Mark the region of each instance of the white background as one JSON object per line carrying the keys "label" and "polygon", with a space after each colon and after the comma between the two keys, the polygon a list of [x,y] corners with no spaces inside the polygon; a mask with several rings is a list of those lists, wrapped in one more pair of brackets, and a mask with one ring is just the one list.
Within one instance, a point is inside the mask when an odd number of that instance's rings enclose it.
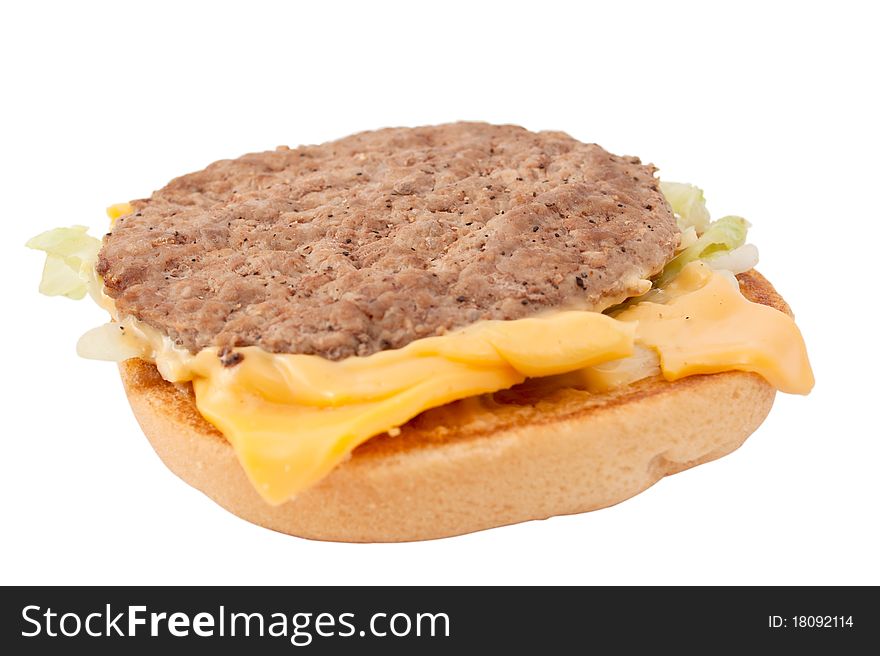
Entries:
{"label": "white background", "polygon": [[[877,318],[878,188],[877,18],[869,3],[729,3],[725,10],[712,3],[441,3],[318,2],[166,3],[4,3],[0,20],[4,264],[3,357],[0,583],[429,584],[880,583],[878,528]],[[674,476],[620,506],[585,515],[551,519],[441,541],[396,545],[351,545],[311,542],[274,533],[238,520],[174,477],[157,458],[132,417],[113,364],[79,360],[73,349],[79,334],[106,319],[93,304],[37,296],[42,255],[22,247],[28,237],[57,225],[86,224],[103,234],[105,205],[147,195],[171,178],[222,158],[285,144],[315,143],[364,129],[445,122],[459,118],[518,123],[532,129],[557,129],[657,164],[666,179],[696,182],[705,189],[713,214],[738,213],[750,219],[762,257],[760,268],[794,306],[819,382],[809,398],[780,396],[770,417],[744,447],[727,458]]]}

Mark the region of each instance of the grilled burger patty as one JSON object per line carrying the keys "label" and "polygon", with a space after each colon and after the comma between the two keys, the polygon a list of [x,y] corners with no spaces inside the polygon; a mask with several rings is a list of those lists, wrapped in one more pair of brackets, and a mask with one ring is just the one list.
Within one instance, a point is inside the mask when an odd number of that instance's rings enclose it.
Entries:
{"label": "grilled burger patty", "polygon": [[619,157],[558,132],[534,133],[515,126],[459,123],[429,127],[388,129],[362,133],[317,146],[278,149],[214,163],[204,170],[177,178],[149,198],[132,202],[135,212],[117,220],[100,251],[98,271],[121,316],[134,316],[159,330],[185,349],[255,345],[271,352],[316,354],[331,359],[370,354],[485,319],[517,319],[550,309],[600,309],[635,293],[640,280],[657,273],[672,256],[680,238],[675,220],[658,187],[653,168],[632,157]]}

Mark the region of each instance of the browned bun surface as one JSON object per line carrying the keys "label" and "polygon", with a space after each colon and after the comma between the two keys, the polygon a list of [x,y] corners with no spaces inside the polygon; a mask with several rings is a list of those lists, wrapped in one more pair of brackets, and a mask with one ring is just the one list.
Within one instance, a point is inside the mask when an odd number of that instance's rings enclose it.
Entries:
{"label": "browned bun surface", "polygon": [[[364,444],[320,483],[279,507],[266,504],[250,484],[227,440],[197,412],[191,388],[165,382],[152,364],[134,358],[120,365],[124,386],[137,419],[161,459],[174,473],[238,516],[271,529],[307,538],[355,542],[386,542],[431,539],[557,515],[583,512],[613,505],[643,491],[663,477],[728,454],[742,444],[768,414],[776,391],[759,375],[737,372],[689,377],[672,383],[654,377],[608,393],[594,394],[565,385],[565,378],[529,381],[515,388],[453,403],[422,413],[403,426],[399,436],[379,435]],[[753,271],[739,276],[742,290],[748,298],[787,312],[788,306],[761,275]]]}

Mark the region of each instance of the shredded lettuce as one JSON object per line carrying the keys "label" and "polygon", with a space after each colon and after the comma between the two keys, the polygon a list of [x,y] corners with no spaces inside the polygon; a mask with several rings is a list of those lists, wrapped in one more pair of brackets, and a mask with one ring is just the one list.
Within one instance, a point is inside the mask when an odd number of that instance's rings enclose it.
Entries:
{"label": "shredded lettuce", "polygon": [[675,278],[685,265],[699,259],[709,259],[714,255],[718,255],[739,248],[744,244],[749,224],[745,219],[735,216],[727,216],[711,223],[702,235],[691,245],[683,250],[665,266],[660,275],[653,281],[654,287],[662,287]]}
{"label": "shredded lettuce", "polygon": [[686,265],[695,260],[711,259],[712,255],[719,255],[740,247],[745,243],[750,223],[740,216],[725,216],[711,223],[704,233],[696,241],[670,260],[658,277],[654,281],[654,287],[662,287],[672,280]]}
{"label": "shredded lettuce", "polygon": [[754,268],[758,262],[758,249],[752,244],[747,243],[735,249],[714,254],[706,258],[706,262],[714,269],[728,271],[734,274],[739,274]]}
{"label": "shredded lettuce", "polygon": [[683,233],[692,227],[698,235],[702,235],[709,227],[710,216],[706,206],[703,191],[694,185],[683,183],[660,181],[660,190],[675,213],[678,226]]}
{"label": "shredded lettuce", "polygon": [[145,354],[143,344],[136,339],[129,336],[125,327],[117,323],[108,323],[92,329],[81,336],[77,344],[77,352],[79,356],[88,359],[119,362],[136,357],[141,357]]}
{"label": "shredded lettuce", "polygon": [[742,217],[730,216],[711,222],[702,189],[690,184],[660,181],[660,190],[673,210],[681,233],[681,242],[676,256],[653,282],[655,289],[663,286],[672,280],[687,263],[699,259],[704,260],[715,269],[729,270],[736,274],[752,268],[757,262],[757,250],[753,245],[744,244],[749,224]]}
{"label": "shredded lettuce", "polygon": [[26,243],[27,247],[45,252],[47,256],[39,289],[41,293],[51,296],[63,296],[76,300],[85,296],[94,277],[94,266],[101,244],[99,240],[87,234],[88,227],[82,226],[73,226],[65,228],[58,228],[47,231],[31,239]]}

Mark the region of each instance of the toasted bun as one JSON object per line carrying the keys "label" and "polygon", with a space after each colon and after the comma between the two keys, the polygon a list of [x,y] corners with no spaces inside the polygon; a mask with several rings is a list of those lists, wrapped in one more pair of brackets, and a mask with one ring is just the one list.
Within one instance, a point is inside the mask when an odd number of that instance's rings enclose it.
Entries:
{"label": "toasted bun", "polygon": [[[319,484],[280,506],[267,505],[256,493],[224,437],[197,412],[190,387],[165,382],[152,364],[134,358],[120,364],[123,382],[135,416],[161,459],[175,474],[236,515],[267,528],[306,538],[353,542],[391,542],[439,538],[550,516],[583,512],[611,506],[646,489],[662,478],[731,453],[759,426],[771,408],[776,390],[756,374],[734,372],[690,377],[671,383],[655,377],[602,395],[558,385],[530,383],[492,395],[457,402],[423,413],[405,425],[397,437],[383,435],[369,440]],[[753,300],[788,312],[788,307],[764,278],[752,271],[740,276],[742,291]]]}

